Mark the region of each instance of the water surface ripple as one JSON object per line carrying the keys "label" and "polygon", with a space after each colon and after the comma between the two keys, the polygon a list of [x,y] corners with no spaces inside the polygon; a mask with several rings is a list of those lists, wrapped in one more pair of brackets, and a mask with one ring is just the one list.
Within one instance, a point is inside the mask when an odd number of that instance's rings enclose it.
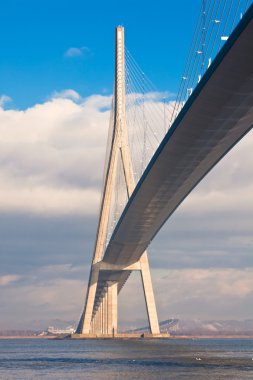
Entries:
{"label": "water surface ripple", "polygon": [[71,380],[88,379],[98,380],[115,379],[143,379],[147,380],[156,379],[192,379],[196,380],[215,379],[234,379],[238,380],[245,379],[253,379],[253,340],[230,339],[226,340],[203,339],[195,340],[112,340],[62,340],[15,339],[11,340],[0,340],[0,380],[48,379],[52,380],[61,379]]}

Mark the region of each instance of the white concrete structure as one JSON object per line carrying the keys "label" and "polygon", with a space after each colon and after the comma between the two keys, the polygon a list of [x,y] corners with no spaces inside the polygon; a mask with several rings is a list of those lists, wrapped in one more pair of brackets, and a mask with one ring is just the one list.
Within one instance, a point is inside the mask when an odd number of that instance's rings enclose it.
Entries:
{"label": "white concrete structure", "polygon": [[[151,330],[155,334],[159,332],[147,257],[145,250],[163,225],[188,195],[216,164],[253,128],[253,6],[252,4],[209,67],[178,115],[153,156],[135,188],[125,126],[124,87],[124,37],[123,28],[117,28],[116,47],[115,122],[108,167],[102,200],[97,238],[86,301],[85,309],[77,330],[78,333],[89,334],[91,330],[91,320],[93,325],[93,333],[99,333],[101,329],[97,316],[104,298],[107,309],[105,318],[107,335],[118,330],[114,324],[116,312],[115,299],[109,292],[109,284],[116,283],[119,292],[133,270],[141,270]],[[108,221],[109,210],[115,174],[115,165],[119,152],[124,170],[125,180],[130,198],[116,226],[105,250],[105,237]]]}
{"label": "white concrete structure", "polygon": [[[135,183],[128,141],[125,119],[125,78],[124,27],[116,27],[116,51],[115,74],[115,109],[113,134],[108,165],[103,192],[95,247],[86,299],[84,312],[78,326],[77,332],[84,335],[91,334],[113,335],[117,334],[118,317],[117,304],[118,294],[121,288],[118,288],[118,281],[111,279],[114,273],[122,272],[124,277],[124,271],[127,279],[132,270],[139,270],[141,274],[151,334],[156,334],[160,333],[148,261],[146,250],[141,257],[134,265],[128,266],[119,266],[116,264],[107,264],[102,261],[104,251],[107,229],[109,218],[110,206],[115,178],[117,160],[121,160],[123,166],[128,197],[130,197],[135,187]],[[95,299],[98,283],[102,276],[104,288],[99,301],[95,308]]]}

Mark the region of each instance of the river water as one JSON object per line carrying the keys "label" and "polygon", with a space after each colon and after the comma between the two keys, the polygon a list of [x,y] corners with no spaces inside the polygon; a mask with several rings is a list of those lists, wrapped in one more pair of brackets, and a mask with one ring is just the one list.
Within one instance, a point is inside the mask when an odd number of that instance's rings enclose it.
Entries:
{"label": "river water", "polygon": [[217,340],[212,339],[182,340],[56,340],[33,339],[15,339],[11,340],[0,340],[0,380],[48,379],[52,380],[59,379],[73,380],[86,379],[102,380],[109,379],[143,379],[147,380],[154,379],[188,379],[201,380],[210,379],[215,380],[230,379],[253,379],[253,340]]}

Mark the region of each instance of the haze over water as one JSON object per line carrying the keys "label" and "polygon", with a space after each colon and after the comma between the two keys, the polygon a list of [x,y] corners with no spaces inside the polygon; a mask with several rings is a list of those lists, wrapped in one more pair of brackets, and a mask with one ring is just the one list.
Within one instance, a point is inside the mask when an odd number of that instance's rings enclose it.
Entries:
{"label": "haze over water", "polygon": [[203,340],[194,340],[190,339],[184,340],[113,340],[82,340],[76,341],[70,340],[15,339],[11,340],[0,340],[0,380],[27,379],[84,379],[197,379],[253,379],[253,340]]}

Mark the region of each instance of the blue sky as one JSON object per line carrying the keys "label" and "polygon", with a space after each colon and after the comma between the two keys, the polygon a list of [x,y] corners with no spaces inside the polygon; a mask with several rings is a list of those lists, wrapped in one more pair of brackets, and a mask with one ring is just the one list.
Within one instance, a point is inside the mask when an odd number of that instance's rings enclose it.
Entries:
{"label": "blue sky", "polygon": [[[77,322],[83,307],[96,231],[105,151],[114,74],[114,35],[117,24],[124,24],[127,48],[160,92],[176,93],[201,1],[125,1],[120,5],[117,1],[45,0],[41,1],[13,0],[1,2],[0,23],[1,46],[0,53],[0,308],[0,328],[46,328],[56,318]],[[165,225],[149,248],[149,257],[159,317],[161,321],[170,317],[212,319],[253,318],[253,258],[252,254],[253,182],[252,173],[253,135],[251,131],[212,171],[192,193]],[[119,315],[121,324],[127,323],[143,325],[147,323],[144,301],[139,274],[132,274],[119,297]],[[125,298],[132,299],[129,303],[124,302]]]}
{"label": "blue sky", "polygon": [[[122,23],[126,30],[126,45],[139,64],[158,89],[162,91],[167,90],[176,91],[182,71],[187,49],[193,32],[193,28],[199,8],[200,0],[193,2],[185,0],[180,2],[160,0],[156,1],[124,1],[121,6],[117,1],[50,0],[39,1],[23,0],[25,1],[14,0],[1,3],[0,30],[1,40],[0,63],[0,91],[13,99],[12,106],[22,109],[46,100],[54,91],[60,91],[67,88],[72,88],[84,96],[96,93],[111,93],[113,84],[114,66],[114,27]],[[67,58],[64,53],[71,47],[79,48],[84,47],[88,48],[82,56]]]}

